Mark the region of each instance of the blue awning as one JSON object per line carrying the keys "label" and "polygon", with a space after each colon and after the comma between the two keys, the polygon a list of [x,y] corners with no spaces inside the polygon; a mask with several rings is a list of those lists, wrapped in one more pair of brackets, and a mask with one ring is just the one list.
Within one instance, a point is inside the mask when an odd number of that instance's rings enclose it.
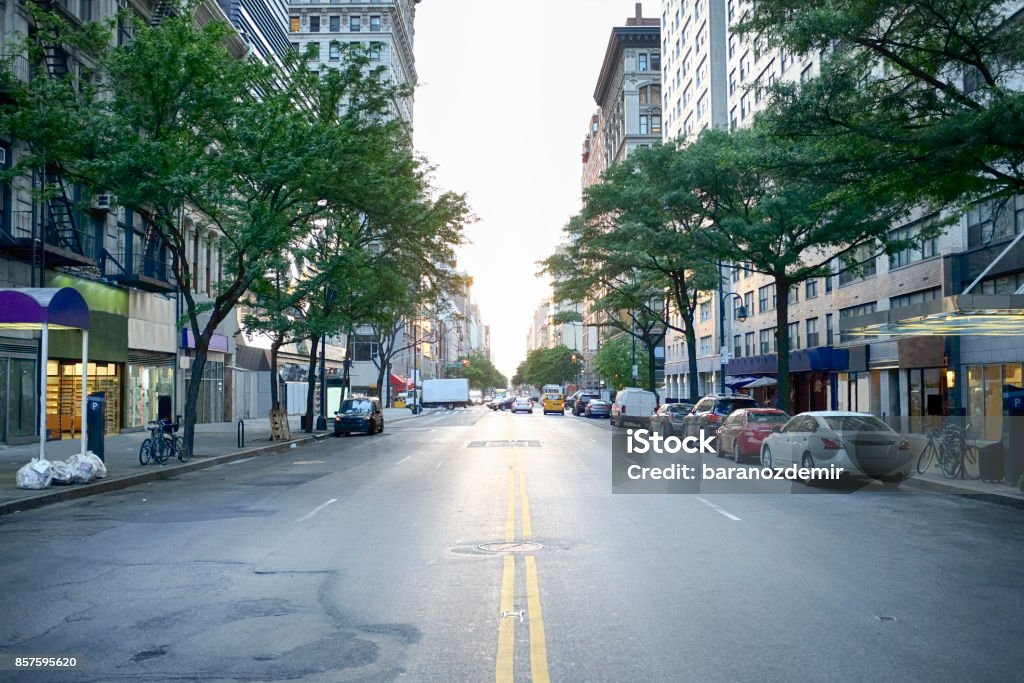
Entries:
{"label": "blue awning", "polygon": [[68,287],[61,288],[38,288],[0,289],[0,326],[9,329],[40,329],[45,322],[52,329],[77,329],[88,330],[90,325],[89,309],[82,295],[75,289]]}

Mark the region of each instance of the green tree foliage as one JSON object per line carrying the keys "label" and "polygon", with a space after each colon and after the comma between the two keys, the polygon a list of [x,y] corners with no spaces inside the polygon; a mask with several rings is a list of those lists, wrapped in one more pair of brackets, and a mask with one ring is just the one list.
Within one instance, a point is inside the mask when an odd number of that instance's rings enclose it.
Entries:
{"label": "green tree foliage", "polygon": [[617,391],[627,386],[634,386],[653,391],[652,385],[649,378],[648,357],[644,354],[637,354],[638,375],[635,381],[632,376],[633,354],[633,341],[629,336],[619,335],[603,342],[594,359],[594,366],[600,378],[604,381],[606,386]]}
{"label": "green tree foliage", "polygon": [[[574,351],[563,345],[550,348],[540,348],[530,351],[526,359],[513,378],[513,384],[520,385],[532,385],[539,388],[546,384],[565,384],[575,379],[578,373],[578,365],[573,363],[572,358]],[[515,382],[519,378],[522,382]]]}
{"label": "green tree foliage", "polygon": [[1008,195],[1024,191],[1024,95],[1019,82],[1024,73],[1024,28],[1014,5],[998,0],[827,0],[805,4],[786,0],[754,0],[740,28],[800,55],[824,53],[820,77],[804,85],[778,86],[779,99],[769,118],[775,131],[792,139],[814,140],[819,146],[818,172],[860,176],[894,185],[913,198],[929,197],[940,201],[967,200],[980,195]]}
{"label": "green tree foliage", "polygon": [[508,384],[507,378],[497,370],[489,358],[481,353],[473,353],[459,359],[459,376],[469,379],[471,388],[483,391],[494,388],[505,388]]}

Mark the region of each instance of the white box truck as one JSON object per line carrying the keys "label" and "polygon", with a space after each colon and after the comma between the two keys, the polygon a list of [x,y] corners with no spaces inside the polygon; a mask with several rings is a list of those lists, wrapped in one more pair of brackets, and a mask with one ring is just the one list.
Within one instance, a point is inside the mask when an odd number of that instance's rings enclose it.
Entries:
{"label": "white box truck", "polygon": [[424,380],[422,387],[422,406],[427,407],[445,407],[450,409],[456,407],[465,407],[470,404],[469,391],[469,380],[465,378],[458,379],[432,379]]}

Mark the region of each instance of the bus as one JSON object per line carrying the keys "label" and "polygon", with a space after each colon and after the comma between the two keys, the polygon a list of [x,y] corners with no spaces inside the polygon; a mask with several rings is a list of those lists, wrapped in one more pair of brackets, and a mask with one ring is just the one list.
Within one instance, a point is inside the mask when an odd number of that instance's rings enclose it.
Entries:
{"label": "bus", "polygon": [[551,414],[564,414],[565,410],[563,388],[559,385],[548,384],[543,386],[542,393],[542,407],[544,415]]}

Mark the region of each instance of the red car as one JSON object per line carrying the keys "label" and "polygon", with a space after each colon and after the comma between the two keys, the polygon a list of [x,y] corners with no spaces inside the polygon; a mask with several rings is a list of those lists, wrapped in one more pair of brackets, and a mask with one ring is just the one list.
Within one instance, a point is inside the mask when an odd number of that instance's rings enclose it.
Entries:
{"label": "red car", "polygon": [[719,457],[731,456],[738,464],[744,457],[760,458],[761,445],[765,438],[772,433],[773,428],[782,426],[791,418],[788,414],[778,409],[760,408],[745,408],[734,411],[724,420],[717,433],[717,453]]}

